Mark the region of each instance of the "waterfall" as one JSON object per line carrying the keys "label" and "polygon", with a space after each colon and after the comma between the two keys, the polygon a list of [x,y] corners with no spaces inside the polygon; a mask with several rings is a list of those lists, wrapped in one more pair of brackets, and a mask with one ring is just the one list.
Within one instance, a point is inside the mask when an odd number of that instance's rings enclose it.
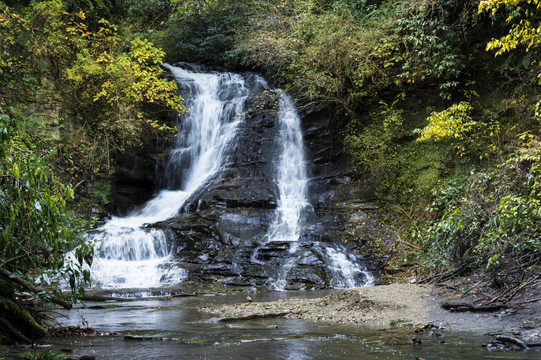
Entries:
{"label": "waterfall", "polygon": [[[300,238],[304,225],[303,212],[312,211],[308,199],[308,182],[301,124],[298,113],[290,97],[280,91],[278,119],[279,125],[280,158],[277,167],[278,176],[277,181],[280,195],[274,219],[267,234],[266,244],[275,242],[280,243],[289,242],[288,257],[278,262],[269,279],[270,286],[278,290],[284,290],[288,284],[288,275],[293,268],[300,263],[307,252],[315,253],[326,266],[328,282],[331,287],[338,288],[347,288],[372,285],[374,281],[373,277],[356,258],[345,249],[333,244],[324,244],[317,242],[306,243]],[[256,261],[258,248],[251,259]]]}
{"label": "waterfall", "polygon": [[[113,217],[99,228],[89,232],[88,237],[96,240],[96,255],[91,269],[92,283],[99,288],[109,290],[134,289],[148,289],[177,284],[187,280],[210,279],[227,283],[247,277],[278,290],[283,290],[295,282],[307,281],[322,287],[346,288],[372,284],[373,279],[356,256],[344,247],[308,234],[316,226],[306,219],[317,218],[309,200],[309,185],[300,118],[292,100],[282,91],[271,91],[263,79],[257,75],[202,71],[196,67],[164,65],[179,83],[188,112],[179,119],[177,138],[160,175],[161,190],[148,202],[125,217]],[[278,95],[277,114],[274,105],[257,102],[272,97],[269,93]],[[173,232],[175,238],[168,238],[162,228],[175,223]],[[258,120],[254,119],[255,109],[262,112]],[[201,223],[191,224],[192,219],[205,219]],[[190,264],[189,271],[181,267],[180,263]],[[192,214],[179,214],[181,208]]]}
{"label": "waterfall", "polygon": [[268,241],[296,241],[300,238],[302,212],[309,204],[307,198],[307,181],[304,148],[299,116],[290,98],[284,92],[279,92],[279,129],[278,140],[280,144],[280,156],[277,168],[278,172],[277,183],[280,195],[275,219],[271,225],[268,235]]}
{"label": "waterfall", "polygon": [[175,284],[181,282],[186,276],[186,270],[176,266],[164,234],[161,230],[145,228],[145,224],[151,224],[168,219],[176,215],[186,199],[221,170],[227,148],[234,137],[236,128],[241,120],[241,116],[248,93],[241,75],[222,72],[205,73],[183,69],[175,66],[165,65],[180,84],[189,112],[180,119],[177,140],[168,160],[165,171],[165,188],[139,210],[134,211],[125,217],[114,217],[101,227],[90,233],[89,237],[97,240],[97,254],[91,269],[93,284],[105,289],[150,288],[166,284]]}

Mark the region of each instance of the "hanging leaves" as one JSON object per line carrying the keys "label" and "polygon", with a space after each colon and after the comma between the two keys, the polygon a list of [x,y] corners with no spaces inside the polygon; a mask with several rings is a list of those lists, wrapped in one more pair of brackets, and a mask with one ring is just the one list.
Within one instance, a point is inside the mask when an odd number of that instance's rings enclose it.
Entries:
{"label": "hanging leaves", "polygon": [[83,224],[71,217],[67,209],[67,201],[73,200],[73,188],[62,184],[57,181],[47,163],[47,155],[39,155],[34,151],[35,144],[26,134],[12,127],[15,121],[5,114],[0,119],[1,148],[0,158],[0,268],[15,273],[19,273],[31,280],[41,277],[49,283],[48,276],[43,277],[47,272],[71,279],[75,289],[81,281],[86,280],[81,277],[81,269],[73,265],[74,272],[66,268],[65,252],[78,247],[80,252],[84,253],[86,258],[90,258],[94,248],[84,242],[82,235]]}

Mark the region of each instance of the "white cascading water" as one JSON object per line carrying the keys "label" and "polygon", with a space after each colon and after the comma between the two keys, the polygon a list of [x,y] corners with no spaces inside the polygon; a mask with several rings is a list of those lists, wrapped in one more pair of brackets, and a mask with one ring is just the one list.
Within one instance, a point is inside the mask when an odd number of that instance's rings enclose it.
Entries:
{"label": "white cascading water", "polygon": [[99,248],[91,270],[93,283],[103,289],[150,288],[171,283],[180,283],[186,276],[186,270],[175,266],[163,232],[155,229],[148,230],[144,228],[145,224],[166,220],[176,215],[187,198],[196,190],[221,169],[226,148],[234,136],[248,93],[242,76],[228,73],[203,73],[193,72],[169,65],[165,65],[179,82],[191,94],[185,103],[189,109],[188,113],[182,117],[176,144],[171,154],[166,171],[166,179],[168,190],[163,190],[140,210],[133,212],[128,217],[114,217],[92,234],[99,242]]}
{"label": "white cascading water", "polygon": [[[281,154],[278,166],[278,186],[280,195],[274,221],[269,228],[267,235],[267,242],[290,242],[289,257],[283,261],[276,277],[270,280],[272,286],[277,290],[284,290],[288,283],[287,276],[298,260],[299,242],[303,225],[302,214],[309,205],[308,196],[308,182],[301,124],[299,115],[290,98],[280,91],[279,107],[279,138],[281,150]],[[352,255],[348,255],[345,250],[317,243],[312,245],[321,255],[325,262],[330,273],[329,277],[330,285],[335,288],[348,288],[362,286],[373,285],[373,276],[356,261]]]}
{"label": "white cascading water", "polygon": [[304,146],[299,116],[291,100],[286,94],[279,92],[279,125],[280,157],[278,167],[278,186],[280,195],[275,219],[271,225],[267,236],[269,241],[286,241],[295,242],[300,238],[302,212],[309,204],[307,198],[307,189],[308,181],[306,173]]}
{"label": "white cascading water", "polygon": [[[338,275],[331,277],[330,282],[331,287],[340,289],[357,287],[361,285],[364,286],[369,286],[374,285],[374,276],[367,271],[359,266],[352,254],[344,250],[330,247],[326,247],[325,251],[330,261],[328,261],[331,271]],[[364,283],[359,283],[357,279],[364,279]]]}

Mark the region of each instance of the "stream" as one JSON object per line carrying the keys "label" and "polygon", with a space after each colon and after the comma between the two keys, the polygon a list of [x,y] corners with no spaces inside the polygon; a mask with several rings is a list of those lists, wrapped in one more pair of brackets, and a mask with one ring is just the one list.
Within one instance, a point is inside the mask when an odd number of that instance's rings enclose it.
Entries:
{"label": "stream", "polygon": [[[74,358],[87,355],[100,359],[320,359],[426,359],[517,358],[512,354],[488,352],[479,345],[492,337],[473,334],[459,334],[442,331],[442,336],[415,334],[412,328],[340,326],[282,318],[222,322],[199,309],[214,304],[231,304],[245,302],[248,295],[256,302],[295,298],[319,297],[339,289],[374,285],[375,280],[362,258],[334,239],[336,219],[322,208],[316,210],[310,197],[311,170],[307,166],[301,121],[291,99],[280,90],[274,90],[259,76],[252,74],[241,75],[204,69],[185,64],[177,66],[164,65],[181,86],[181,92],[190,111],[178,122],[179,134],[161,174],[161,188],[152,199],[123,217],[113,216],[98,228],[89,232],[89,240],[98,239],[96,257],[91,269],[93,286],[88,293],[109,296],[108,300],[90,301],[70,312],[56,310],[56,323],[65,326],[90,326],[106,336],[53,338],[37,344],[40,349],[53,349]],[[257,101],[266,96],[275,96],[277,100],[269,105]],[[413,345],[412,338],[419,338],[423,344]]]}
{"label": "stream", "polygon": [[[109,336],[53,338],[38,345],[40,350],[51,349],[72,357],[93,356],[97,359],[303,359],[515,359],[538,359],[539,353],[523,353],[489,352],[480,345],[490,340],[493,336],[470,333],[457,333],[441,330],[417,335],[412,328],[386,326],[374,327],[329,325],[294,319],[275,318],[229,322],[217,322],[213,315],[200,311],[201,307],[217,304],[244,302],[247,294],[256,302],[295,298],[320,297],[334,290],[276,292],[278,291],[258,292],[253,289],[199,287],[179,289],[185,294],[197,291],[195,296],[128,298],[96,302],[90,301],[73,311],[61,311],[57,319],[63,325],[83,325],[82,319],[98,331],[117,333]],[[421,344],[412,345],[412,338],[422,340]]]}

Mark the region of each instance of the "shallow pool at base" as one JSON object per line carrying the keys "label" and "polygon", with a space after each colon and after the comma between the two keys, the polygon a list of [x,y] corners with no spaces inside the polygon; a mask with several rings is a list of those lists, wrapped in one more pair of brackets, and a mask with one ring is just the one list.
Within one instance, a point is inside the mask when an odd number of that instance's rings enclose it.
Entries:
{"label": "shallow pool at base", "polygon": [[[480,334],[448,332],[444,329],[432,332],[415,333],[415,328],[384,326],[376,327],[342,326],[314,323],[296,319],[277,318],[230,322],[220,322],[210,314],[198,310],[202,307],[224,303],[234,304],[245,301],[246,293],[242,291],[236,294],[208,294],[186,297],[174,297],[127,299],[96,302],[87,302],[85,306],[59,315],[56,320],[63,325],[87,325],[101,332],[117,332],[115,335],[91,337],[73,337],[57,339],[49,339],[41,344],[43,348],[61,351],[72,357],[92,355],[99,359],[414,359],[418,358],[431,359],[539,359],[540,353],[513,353],[489,352],[481,346],[493,337]],[[322,296],[329,292],[264,292],[249,294],[255,302],[276,300],[291,297],[311,297]]]}

